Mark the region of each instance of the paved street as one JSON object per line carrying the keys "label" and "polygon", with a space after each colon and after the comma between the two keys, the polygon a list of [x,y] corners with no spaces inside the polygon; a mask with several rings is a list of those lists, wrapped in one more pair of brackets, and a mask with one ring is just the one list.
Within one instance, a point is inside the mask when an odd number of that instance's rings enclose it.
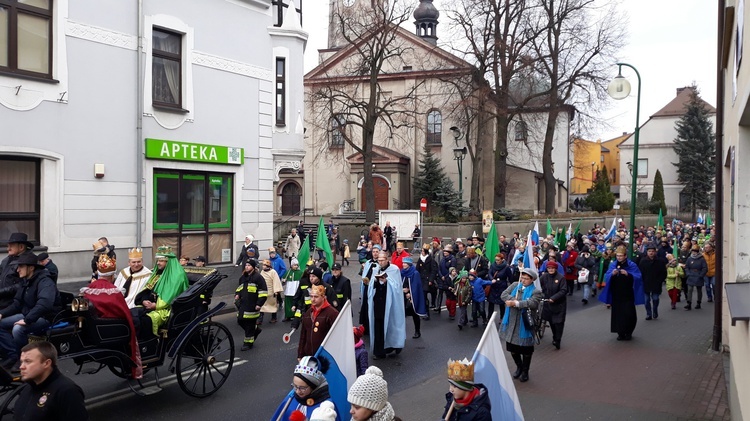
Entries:
{"label": "paved street", "polygon": [[[670,310],[663,300],[659,320],[646,322],[643,307],[639,308],[640,319],[632,342],[618,342],[609,331],[609,311],[595,300],[585,307],[580,301],[581,292],[576,292],[571,301],[561,350],[555,351],[548,336],[535,352],[528,384],[516,383],[526,420],[558,419],[563,420],[728,420],[725,382],[722,370],[722,355],[709,351],[713,304],[706,304],[703,310]],[[163,392],[142,398],[130,393],[125,383],[107,372],[73,377],[85,390],[92,419],[131,420],[135,417],[157,420],[209,420],[228,419],[267,420],[288,390],[296,354],[296,343],[282,344],[281,335],[290,328],[287,323],[268,324],[267,319],[256,347],[248,352],[237,352],[238,359],[228,381],[218,393],[206,399],[190,398],[182,393],[173,376],[161,369]],[[407,319],[407,341],[405,351],[397,358],[376,361],[388,380],[392,405],[403,420],[434,420],[440,418],[446,390],[445,367],[448,358],[471,357],[482,333],[482,328],[459,331],[444,313],[422,323],[422,339],[410,339],[414,329],[411,320]],[[242,335],[231,313],[214,318],[230,327],[238,345]],[[232,290],[236,278],[234,274],[217,289],[221,294]],[[343,270],[352,279],[357,279],[355,265]],[[358,282],[354,281],[354,307],[358,309]],[[70,362],[63,362],[64,369],[72,375],[74,367]],[[153,374],[149,373],[144,380],[153,381]]]}

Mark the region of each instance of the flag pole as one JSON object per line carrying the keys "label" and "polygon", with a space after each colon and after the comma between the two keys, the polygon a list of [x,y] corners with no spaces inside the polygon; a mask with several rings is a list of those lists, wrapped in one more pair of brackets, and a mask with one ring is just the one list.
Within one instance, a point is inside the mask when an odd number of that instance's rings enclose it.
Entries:
{"label": "flag pole", "polygon": [[326,345],[329,338],[344,314],[349,317],[351,316],[351,312],[350,308],[351,304],[351,300],[347,300],[346,302],[340,311],[337,317],[321,343],[320,347],[316,350],[315,357],[318,357],[321,349]]}
{"label": "flag pole", "polygon": [[492,315],[482,336],[478,345],[472,358],[472,362],[476,362],[476,360],[480,352],[480,350],[490,333],[498,333],[494,331],[495,321],[499,314],[497,310],[495,310]]}

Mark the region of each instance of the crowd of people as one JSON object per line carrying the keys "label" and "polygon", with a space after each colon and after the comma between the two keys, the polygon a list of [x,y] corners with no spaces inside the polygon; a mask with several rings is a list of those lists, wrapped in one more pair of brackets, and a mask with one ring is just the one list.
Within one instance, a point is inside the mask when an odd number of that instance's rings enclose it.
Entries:
{"label": "crowd of people", "polygon": [[[550,325],[554,349],[561,348],[568,303],[577,292],[582,306],[597,296],[611,311],[611,330],[622,342],[632,339],[637,322],[636,305],[644,305],[647,321],[659,320],[661,292],[666,289],[672,311],[684,300],[684,311],[700,310],[704,302],[713,302],[715,260],[712,227],[675,221],[662,227],[639,227],[630,234],[621,222],[618,229],[595,226],[585,232],[553,233],[530,243],[518,234],[498,236],[499,253],[487,256],[485,240],[474,233],[465,241],[459,238],[444,244],[438,237],[425,242],[413,255],[397,237],[389,223],[382,229],[376,224],[359,240],[356,252],[361,268],[360,302],[357,309],[359,324],[353,333],[359,379],[349,393],[351,419],[397,420],[387,398],[387,384],[380,369],[369,366],[369,357],[375,360],[398,355],[405,347],[407,319],[412,319],[415,340],[421,337],[421,323],[445,311],[458,328],[485,326],[496,309],[499,313],[497,330],[517,368],[511,377],[528,382],[534,343],[531,313],[539,310],[543,321]],[[234,295],[238,323],[244,332],[242,351],[251,350],[262,330],[264,313],[270,313],[269,323],[276,323],[278,313],[300,333],[291,395],[283,404],[283,421],[299,412],[310,420],[327,419],[345,409],[330,406],[325,377],[326,359],[313,357],[347,301],[352,301],[352,284],[342,271],[347,259],[329,266],[325,258],[298,262],[302,234],[296,229],[291,231],[282,253],[269,247],[267,260],[262,258],[252,235],[248,235],[235,265],[243,267]],[[0,351],[4,368],[32,379],[31,368],[41,360],[47,376],[57,380],[56,355],[45,347],[27,348],[29,333],[46,329],[62,306],[57,284],[57,269],[47,253],[35,255],[25,233],[14,233],[8,241],[8,255],[0,265]],[[94,243],[92,283],[82,293],[93,300],[108,299],[101,307],[110,309],[109,317],[128,318],[137,339],[156,334],[169,317],[172,301],[189,287],[184,267],[190,264],[186,255],[179,258],[168,248],[158,249],[154,269],[144,268],[141,248],[128,250],[128,266],[117,271],[115,247],[103,237]],[[473,383],[468,363],[449,362],[449,391],[444,415],[445,419],[490,419],[486,386]],[[333,240],[346,247],[348,258],[348,240],[340,239],[336,226],[327,229]],[[196,267],[206,263],[200,255],[193,260]],[[68,393],[78,397],[77,389],[68,387]],[[138,353],[137,341],[133,345],[134,360]],[[101,294],[111,290],[119,294]]]}

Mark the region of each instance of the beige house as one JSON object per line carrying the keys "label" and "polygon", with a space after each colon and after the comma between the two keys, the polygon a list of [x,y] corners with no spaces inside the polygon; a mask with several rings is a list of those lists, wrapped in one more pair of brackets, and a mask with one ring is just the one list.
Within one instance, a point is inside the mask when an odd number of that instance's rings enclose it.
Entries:
{"label": "beige house", "polygon": [[[461,183],[455,153],[466,145],[462,136],[456,139],[458,131],[450,130],[455,127],[462,133],[467,133],[458,105],[459,96],[449,81],[470,76],[472,67],[469,63],[436,46],[438,13],[431,1],[422,0],[414,13],[416,33],[399,27],[393,41],[409,53],[389,61],[377,80],[381,98],[399,97],[414,89],[410,120],[400,128],[391,130],[383,123],[376,126],[373,153],[373,170],[376,209],[414,208],[419,199],[412,196],[412,184],[426,143],[442,164],[457,191],[462,184],[464,202],[469,203],[472,176],[472,161],[469,155],[464,157]],[[340,213],[341,209],[364,210],[363,189],[363,157],[350,146],[336,129],[338,122],[335,115],[326,109],[330,104],[314,100],[313,95],[318,87],[345,79],[350,89],[363,97],[370,91],[367,81],[359,77],[352,77],[349,70],[357,59],[356,46],[343,42],[333,22],[329,28],[329,48],[321,51],[321,63],[305,76],[305,129],[306,153],[303,165],[303,205],[317,215]],[[526,211],[544,209],[544,186],[541,170],[541,154],[547,113],[527,113],[515,119],[509,128],[508,157],[507,207]],[[558,210],[567,208],[567,192],[568,144],[571,112],[560,115],[555,141],[554,166],[558,181]],[[479,207],[492,209],[494,161],[494,132],[488,128],[479,142],[483,149],[480,172]],[[335,0],[331,2],[331,12],[349,7],[369,7],[369,2]],[[355,141],[361,139],[361,134],[347,126],[346,135]],[[470,133],[478,133],[476,123],[471,123]],[[477,142],[474,136],[470,142]]]}
{"label": "beige house", "polygon": [[[653,194],[654,177],[657,170],[661,172],[663,180],[665,200],[667,206],[683,208],[686,204],[681,192],[685,186],[678,182],[677,167],[671,163],[678,162],[678,158],[674,150],[674,141],[677,136],[675,125],[685,113],[685,107],[690,99],[691,87],[683,87],[676,90],[676,96],[667,104],[648,119],[640,128],[638,166],[638,180],[636,194],[639,201],[650,199]],[[619,145],[620,153],[619,170],[620,200],[631,201],[632,177],[628,164],[633,162],[633,151],[634,139],[632,135]],[[703,100],[704,106],[709,113],[712,124],[716,127],[716,109]]]}
{"label": "beige house", "polygon": [[743,1],[727,0],[725,12],[718,15],[723,18],[718,32],[724,35],[719,50],[721,54],[720,69],[717,77],[722,88],[718,91],[719,107],[717,137],[717,156],[720,160],[722,180],[717,180],[718,210],[717,226],[721,243],[716,255],[722,258],[719,269],[724,272],[717,280],[717,288],[721,279],[724,284],[722,305],[721,340],[725,351],[729,352],[728,382],[729,386],[728,393],[732,420],[750,420],[750,256],[747,252],[747,245],[750,240],[750,198],[741,180],[747,180],[750,175],[750,86],[750,61],[742,58],[745,41],[750,45],[750,36],[743,23],[750,21],[750,9],[742,6]]}

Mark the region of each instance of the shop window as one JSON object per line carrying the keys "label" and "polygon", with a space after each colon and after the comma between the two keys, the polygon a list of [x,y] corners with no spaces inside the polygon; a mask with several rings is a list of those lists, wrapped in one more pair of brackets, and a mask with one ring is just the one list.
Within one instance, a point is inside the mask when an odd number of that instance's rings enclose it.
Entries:
{"label": "shop window", "polygon": [[40,208],[40,160],[5,156],[0,156],[0,208],[0,245],[6,245],[5,241],[15,232],[23,232],[27,234],[30,241],[35,244],[39,244]]}
{"label": "shop window", "polygon": [[152,34],[153,49],[152,54],[152,97],[154,105],[175,108],[182,108],[182,35],[162,29],[154,28]]}
{"label": "shop window", "polygon": [[52,0],[0,0],[0,70],[22,75],[41,77],[51,79],[52,75],[52,43],[53,23]]}
{"label": "shop window", "polygon": [[168,245],[174,248],[178,254],[184,254],[191,258],[206,256],[209,263],[225,263],[231,261],[232,235],[232,175],[222,174],[179,171],[156,171],[154,175],[154,223],[154,244]]}

